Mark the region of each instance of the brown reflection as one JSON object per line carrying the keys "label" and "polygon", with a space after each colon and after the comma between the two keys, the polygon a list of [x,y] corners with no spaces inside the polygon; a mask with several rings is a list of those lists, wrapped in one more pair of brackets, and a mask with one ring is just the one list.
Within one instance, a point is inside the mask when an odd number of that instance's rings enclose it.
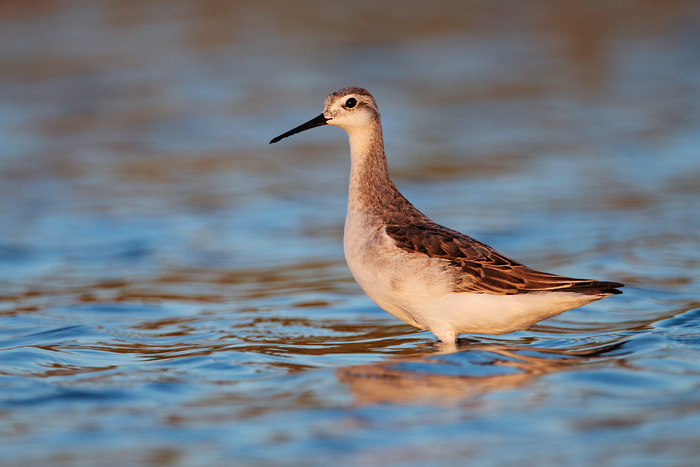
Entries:
{"label": "brown reflection", "polygon": [[[49,368],[41,372],[33,372],[29,374],[33,377],[44,378],[49,378],[59,376],[72,376],[93,373],[101,373],[110,370],[118,369],[118,365],[94,366],[83,366],[54,363],[48,363],[46,364]],[[37,346],[37,348],[42,348],[46,350],[57,351],[50,346]],[[10,374],[12,373],[7,373],[3,372],[3,374]]]}
{"label": "brown reflection", "polygon": [[560,42],[566,57],[574,72],[572,77],[584,87],[595,88],[603,86],[608,68],[607,57],[607,51],[604,46],[608,39],[610,24],[610,12],[603,8],[593,8],[585,2],[554,2],[544,22]]}
{"label": "brown reflection", "polygon": [[[0,316],[39,310],[48,305],[65,304],[69,305],[99,303],[146,303],[151,304],[174,302],[229,305],[239,307],[243,301],[252,303],[256,300],[273,297],[295,297],[305,293],[324,293],[341,296],[354,295],[358,292],[343,263],[339,261],[310,261],[296,264],[260,269],[245,269],[237,270],[221,269],[171,268],[150,276],[132,277],[125,273],[123,280],[87,278],[82,275],[73,276],[69,274],[47,277],[43,281],[27,286],[4,287],[0,294],[0,304],[13,304],[0,310]],[[332,305],[327,300],[298,298],[291,300],[289,305],[298,308],[328,307]],[[252,312],[252,307],[242,307]]]}
{"label": "brown reflection", "polygon": [[[542,375],[551,373],[586,364],[621,345],[616,344],[585,350],[554,350],[515,346],[483,345],[479,344],[462,351],[445,350],[446,354],[451,354],[450,361],[444,361],[438,356],[387,362],[376,364],[355,366],[341,369],[336,373],[339,380],[348,386],[358,404],[391,403],[403,404],[418,403],[428,403],[436,405],[453,404],[480,394],[517,388]],[[454,374],[454,366],[458,367],[458,375]]]}

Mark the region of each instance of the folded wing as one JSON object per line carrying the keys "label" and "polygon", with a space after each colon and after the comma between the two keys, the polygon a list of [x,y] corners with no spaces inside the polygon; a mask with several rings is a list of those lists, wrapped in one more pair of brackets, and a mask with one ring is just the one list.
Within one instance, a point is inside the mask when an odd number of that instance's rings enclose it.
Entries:
{"label": "folded wing", "polygon": [[403,250],[446,260],[455,270],[455,292],[486,293],[504,295],[543,292],[571,292],[589,295],[606,295],[623,293],[618,288],[624,285],[620,283],[571,278],[534,270],[497,252],[492,248],[470,237],[432,222],[428,221],[409,225],[386,225],[386,234]]}

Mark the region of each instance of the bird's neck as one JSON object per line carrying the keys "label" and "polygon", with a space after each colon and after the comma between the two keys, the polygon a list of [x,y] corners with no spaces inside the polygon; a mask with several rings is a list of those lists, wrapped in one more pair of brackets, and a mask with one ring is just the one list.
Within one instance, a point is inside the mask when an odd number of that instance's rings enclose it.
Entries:
{"label": "bird's neck", "polygon": [[348,215],[360,213],[374,215],[384,218],[403,209],[414,209],[412,205],[403,197],[393,183],[389,175],[384,149],[381,125],[378,121],[369,128],[358,129],[354,131],[348,131],[351,150],[351,170],[349,187],[348,210]]}

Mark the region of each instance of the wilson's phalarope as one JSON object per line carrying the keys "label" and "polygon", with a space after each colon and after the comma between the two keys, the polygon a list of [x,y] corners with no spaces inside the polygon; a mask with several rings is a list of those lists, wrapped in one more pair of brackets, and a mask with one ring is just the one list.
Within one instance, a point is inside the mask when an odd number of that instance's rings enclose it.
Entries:
{"label": "wilson's phalarope", "polygon": [[434,223],[414,207],[398,190],[390,179],[384,149],[380,116],[374,97],[362,87],[348,87],[331,94],[326,99],[323,114],[271,140],[270,144],[302,131],[327,124],[340,127],[348,133],[351,151],[351,169],[347,214],[344,233],[344,249],[347,263],[355,279],[371,299],[390,314],[418,328],[429,330],[443,342],[454,343],[459,334],[503,334],[524,329],[537,322],[565,311],[620,292],[621,283],[570,278],[534,270],[499,253],[490,247],[466,235]]}

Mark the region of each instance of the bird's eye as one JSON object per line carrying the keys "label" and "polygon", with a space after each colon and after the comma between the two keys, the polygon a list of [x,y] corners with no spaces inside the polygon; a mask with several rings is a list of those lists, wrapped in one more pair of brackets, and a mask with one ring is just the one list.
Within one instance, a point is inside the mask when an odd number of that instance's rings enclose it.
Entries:
{"label": "bird's eye", "polygon": [[355,107],[357,103],[356,99],[351,97],[346,101],[344,106],[347,108],[351,108]]}

